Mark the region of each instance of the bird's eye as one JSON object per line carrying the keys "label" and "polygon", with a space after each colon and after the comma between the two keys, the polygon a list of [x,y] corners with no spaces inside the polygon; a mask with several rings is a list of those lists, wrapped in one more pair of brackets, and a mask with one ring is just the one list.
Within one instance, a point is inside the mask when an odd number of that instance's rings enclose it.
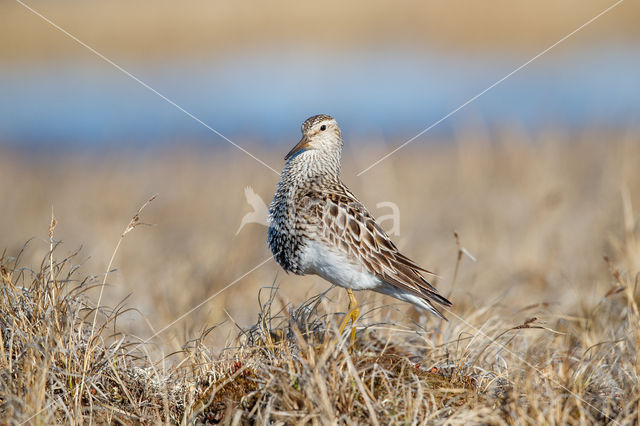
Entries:
{"label": "bird's eye", "polygon": [[325,131],[326,129],[326,125],[322,125],[320,128],[321,131]]}

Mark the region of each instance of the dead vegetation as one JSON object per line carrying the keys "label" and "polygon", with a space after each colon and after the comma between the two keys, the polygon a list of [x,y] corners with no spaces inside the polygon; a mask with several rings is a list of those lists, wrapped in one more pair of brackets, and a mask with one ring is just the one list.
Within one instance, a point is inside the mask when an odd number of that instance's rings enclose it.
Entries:
{"label": "dead vegetation", "polygon": [[[445,423],[547,423],[580,424],[587,423],[636,424],[638,419],[638,348],[640,344],[639,275],[625,268],[637,261],[638,224],[630,223],[618,246],[620,258],[609,261],[612,287],[595,306],[543,325],[535,317],[512,327],[510,319],[497,317],[488,309],[454,314],[459,321],[390,331],[396,324],[360,322],[356,344],[349,348],[347,336],[335,336],[336,318],[326,314],[326,294],[320,294],[295,309],[279,300],[276,287],[267,287],[268,298],[260,304],[257,325],[239,332],[232,345],[217,353],[203,343],[206,334],[184,344],[178,364],[163,369],[164,360],[152,361],[141,344],[119,332],[117,321],[125,306],[99,309],[104,319],[92,333],[94,308],[84,293],[101,282],[95,276],[81,278],[76,253],[58,260],[59,245],[54,243],[40,265],[34,268],[21,264],[22,251],[13,256],[3,255],[0,263],[1,281],[0,411],[5,423],[239,423],[344,423],[407,424],[416,422]],[[30,241],[23,249],[27,250],[38,241]]]}

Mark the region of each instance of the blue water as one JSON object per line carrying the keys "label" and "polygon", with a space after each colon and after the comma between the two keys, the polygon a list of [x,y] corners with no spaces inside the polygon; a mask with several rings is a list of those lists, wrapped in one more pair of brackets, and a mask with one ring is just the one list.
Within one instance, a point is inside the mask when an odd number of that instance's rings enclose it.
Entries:
{"label": "blue water", "polygon": [[[516,68],[538,52],[534,51],[505,54],[439,52],[397,47],[375,50],[343,52],[309,52],[293,48],[276,51],[254,51],[198,58],[172,58],[165,61],[117,61],[124,68],[211,126],[232,139],[268,142],[284,140],[289,143],[299,135],[299,125],[307,116],[325,112],[336,117],[348,137],[409,137],[436,121]],[[82,62],[48,62],[24,64],[2,64],[0,70],[0,144],[102,147],[121,144],[140,145],[194,141],[225,145],[223,140],[170,104],[102,60],[89,54]],[[482,122],[488,125],[517,124],[532,130],[549,124],[579,129],[592,126],[637,126],[640,121],[640,47],[602,45],[579,51],[571,50],[561,45],[506,80],[436,127],[423,137],[449,131],[460,125]]]}

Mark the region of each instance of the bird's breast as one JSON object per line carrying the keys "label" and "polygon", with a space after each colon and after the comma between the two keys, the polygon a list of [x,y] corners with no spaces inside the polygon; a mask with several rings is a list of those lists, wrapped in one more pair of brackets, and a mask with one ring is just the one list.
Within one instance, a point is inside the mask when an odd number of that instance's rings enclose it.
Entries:
{"label": "bird's breast", "polygon": [[291,197],[287,196],[289,194],[277,193],[269,209],[269,224],[267,241],[276,261],[285,271],[300,274],[302,273],[299,267],[299,260],[301,241],[296,229],[295,207],[291,202]]}

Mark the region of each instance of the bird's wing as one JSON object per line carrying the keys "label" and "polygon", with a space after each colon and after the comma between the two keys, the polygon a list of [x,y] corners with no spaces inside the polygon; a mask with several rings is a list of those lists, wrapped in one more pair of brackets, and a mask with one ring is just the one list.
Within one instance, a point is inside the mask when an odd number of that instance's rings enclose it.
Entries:
{"label": "bird's wing", "polygon": [[391,285],[406,291],[427,301],[434,301],[445,306],[451,306],[451,302],[439,294],[435,288],[424,279],[420,272],[431,273],[402,254],[364,206],[344,185],[335,185],[329,189],[325,188],[321,191],[310,191],[302,194],[300,205],[307,206],[306,211],[317,222],[322,222],[320,227],[323,231],[321,236],[327,244],[342,252],[376,276]]}

